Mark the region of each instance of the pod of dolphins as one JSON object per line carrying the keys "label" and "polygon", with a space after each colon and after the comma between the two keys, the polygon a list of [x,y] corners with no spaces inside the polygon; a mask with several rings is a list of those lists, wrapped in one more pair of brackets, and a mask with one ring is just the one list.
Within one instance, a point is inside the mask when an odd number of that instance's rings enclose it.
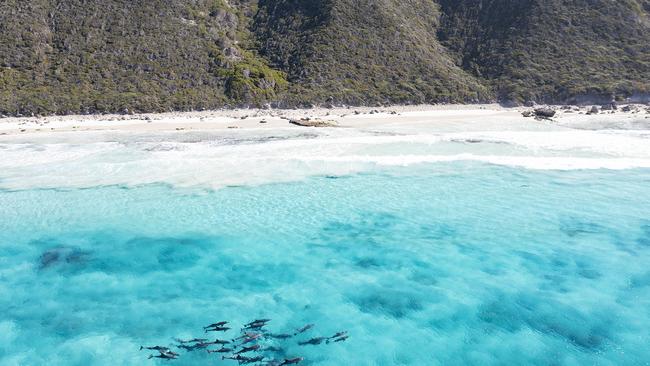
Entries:
{"label": "pod of dolphins", "polygon": [[[279,347],[263,345],[263,340],[272,340],[283,341],[305,334],[314,328],[315,324],[307,324],[290,333],[272,333],[267,331],[266,326],[272,319],[256,319],[244,325],[240,330],[240,335],[230,340],[218,339],[211,341],[206,338],[196,338],[187,340],[175,339],[176,343],[174,347],[190,352],[204,349],[209,354],[221,354],[221,359],[236,361],[240,365],[278,366],[297,365],[303,361],[304,357],[297,357],[285,358],[283,349]],[[297,344],[301,346],[313,346],[317,345],[343,342],[347,340],[349,336],[347,331],[341,331],[329,337],[320,336],[298,341]],[[179,359],[180,354],[173,351],[168,347],[162,346],[140,346],[140,350],[148,350],[157,351],[159,354],[149,354],[148,359],[155,358],[169,360]],[[225,333],[232,329],[227,321],[219,321],[203,327],[205,334],[214,332]],[[277,354],[284,356],[279,359],[267,356],[271,354]]]}

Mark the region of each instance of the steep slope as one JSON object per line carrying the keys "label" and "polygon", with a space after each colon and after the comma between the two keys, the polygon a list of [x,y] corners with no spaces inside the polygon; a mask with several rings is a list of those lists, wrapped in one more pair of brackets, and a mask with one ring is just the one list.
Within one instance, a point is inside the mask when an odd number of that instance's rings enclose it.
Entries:
{"label": "steep slope", "polygon": [[[104,111],[114,112],[128,109],[138,111],[159,111],[178,109],[216,108],[227,103],[273,97],[281,84],[281,74],[272,72],[264,62],[241,47],[248,34],[248,21],[255,10],[255,2],[243,1],[227,3],[223,0],[132,0],[87,1],[81,0],[5,0],[0,5],[0,44],[3,50],[0,54],[0,113],[80,113]],[[249,77],[245,82],[236,77],[244,71],[236,68],[242,65]]]}
{"label": "steep slope", "polygon": [[458,64],[493,86],[500,100],[518,102],[533,100],[542,102],[603,101],[609,100],[615,95],[622,97],[650,91],[650,0],[490,0],[439,0],[443,14],[439,35],[441,42],[455,52]]}
{"label": "steep slope", "polygon": [[261,0],[254,25],[261,52],[274,65],[288,72],[289,79],[294,85],[292,97],[304,102],[318,102],[331,101],[352,104],[448,102],[473,102],[490,100],[490,91],[455,64],[435,37],[439,24],[439,12],[437,4],[430,0],[397,1],[393,0],[328,0],[319,2],[299,0]]}
{"label": "steep slope", "polygon": [[372,104],[501,101],[507,103],[605,101],[633,96],[650,98],[650,0],[209,0],[5,0],[0,3],[0,114],[14,115],[183,110],[270,103],[283,106],[322,104]]}

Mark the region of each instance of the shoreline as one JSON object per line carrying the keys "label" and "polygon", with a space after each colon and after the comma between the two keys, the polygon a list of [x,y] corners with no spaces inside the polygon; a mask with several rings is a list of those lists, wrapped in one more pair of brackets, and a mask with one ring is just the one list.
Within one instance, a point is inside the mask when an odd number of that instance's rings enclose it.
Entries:
{"label": "shoreline", "polygon": [[433,105],[395,106],[383,108],[369,107],[294,109],[243,109],[122,115],[79,115],[36,117],[8,117],[0,119],[0,136],[9,136],[64,132],[89,131],[127,131],[142,132],[187,131],[194,130],[205,131],[234,130],[238,129],[309,128],[290,124],[289,120],[307,118],[311,120],[332,122],[339,127],[369,127],[402,123],[429,124],[433,125],[466,122],[488,125],[495,122],[507,122],[532,126],[557,122],[567,122],[583,124],[593,121],[617,120],[623,117],[641,120],[650,119],[650,107],[643,105],[630,105],[633,111],[624,112],[621,107],[616,111],[603,111],[597,114],[588,115],[589,107],[576,107],[552,106],[557,112],[556,116],[549,120],[538,121],[532,118],[526,118],[521,114],[532,107],[503,107],[497,104],[469,105],[458,105]]}

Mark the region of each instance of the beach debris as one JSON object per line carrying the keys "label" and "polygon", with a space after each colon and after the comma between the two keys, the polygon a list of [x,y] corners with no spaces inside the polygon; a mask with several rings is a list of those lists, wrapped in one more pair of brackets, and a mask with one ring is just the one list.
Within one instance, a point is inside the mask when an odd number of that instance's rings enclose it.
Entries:
{"label": "beach debris", "polygon": [[303,118],[299,120],[295,119],[290,119],[289,122],[291,124],[303,127],[338,127],[338,125],[335,121],[327,120],[312,120],[308,118]]}

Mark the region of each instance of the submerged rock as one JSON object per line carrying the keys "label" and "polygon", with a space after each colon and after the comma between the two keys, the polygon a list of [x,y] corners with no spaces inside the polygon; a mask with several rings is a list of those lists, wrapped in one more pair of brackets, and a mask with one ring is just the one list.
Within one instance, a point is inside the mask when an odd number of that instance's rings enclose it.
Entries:
{"label": "submerged rock", "polygon": [[78,264],[86,262],[88,259],[90,254],[77,248],[61,246],[49,249],[42,253],[39,259],[39,269],[45,269],[60,264]]}

